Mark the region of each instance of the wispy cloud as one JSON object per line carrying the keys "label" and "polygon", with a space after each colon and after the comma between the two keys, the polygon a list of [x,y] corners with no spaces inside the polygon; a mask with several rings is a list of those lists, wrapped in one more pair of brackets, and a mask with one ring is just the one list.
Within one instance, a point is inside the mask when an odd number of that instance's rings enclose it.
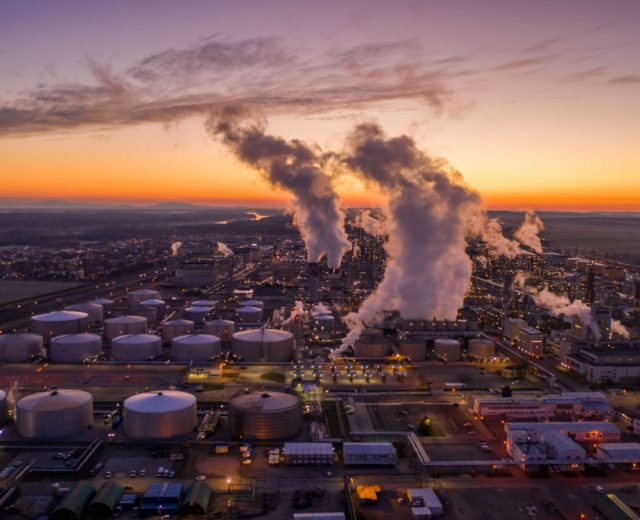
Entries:
{"label": "wispy cloud", "polygon": [[307,50],[285,45],[282,40],[271,38],[232,40],[213,35],[185,48],[168,49],[143,58],[119,73],[89,59],[87,66],[94,80],[88,84],[72,83],[41,84],[29,91],[22,98],[0,101],[0,136],[67,131],[87,127],[103,129],[149,122],[168,123],[192,116],[207,113],[211,108],[231,103],[255,106],[267,113],[318,113],[357,109],[392,100],[415,100],[439,109],[452,94],[448,86],[452,78],[470,72],[457,70],[454,62],[432,63],[415,41],[380,42],[313,53]]}
{"label": "wispy cloud", "polygon": [[640,75],[622,75],[624,76],[619,76],[611,78],[608,83],[612,85],[640,85]]}

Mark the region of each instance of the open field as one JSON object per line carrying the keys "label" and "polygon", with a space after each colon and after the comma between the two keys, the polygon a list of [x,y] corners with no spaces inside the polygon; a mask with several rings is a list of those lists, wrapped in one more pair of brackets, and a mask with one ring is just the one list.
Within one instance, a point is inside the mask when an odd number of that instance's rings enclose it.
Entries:
{"label": "open field", "polygon": [[26,281],[18,280],[0,280],[0,305],[29,298],[51,293],[58,291],[79,287],[84,284],[75,282],[66,282],[42,281],[30,280]]}

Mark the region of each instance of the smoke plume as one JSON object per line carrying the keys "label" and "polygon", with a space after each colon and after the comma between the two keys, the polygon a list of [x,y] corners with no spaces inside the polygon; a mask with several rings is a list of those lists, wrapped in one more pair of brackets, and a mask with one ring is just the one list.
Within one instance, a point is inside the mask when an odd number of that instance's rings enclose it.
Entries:
{"label": "smoke plume", "polygon": [[290,316],[285,320],[283,321],[281,325],[284,326],[288,325],[292,322],[297,318],[305,315],[304,305],[302,301],[296,300],[293,308],[292,308]]}
{"label": "smoke plume", "polygon": [[177,256],[182,245],[182,244],[183,243],[178,241],[171,244],[172,257],[173,256]]}
{"label": "smoke plume", "polygon": [[570,301],[569,298],[563,295],[558,295],[550,291],[546,287],[540,290],[532,286],[526,285],[526,276],[522,273],[518,273],[515,278],[513,285],[521,287],[523,291],[533,296],[535,304],[545,308],[551,313],[556,316],[563,315],[579,319],[582,324],[591,330],[596,340],[600,338],[600,330],[589,306],[581,300]]}
{"label": "smoke plume", "polygon": [[216,245],[217,251],[224,255],[226,257],[233,255],[233,251],[225,244],[222,242],[218,241]]}
{"label": "smoke plume", "polygon": [[311,314],[315,317],[322,315],[325,315],[332,314],[331,308],[327,305],[324,303],[321,302],[316,304],[312,307]]}
{"label": "smoke plume", "polygon": [[524,221],[518,230],[514,234],[514,238],[524,245],[527,246],[535,252],[539,254],[543,252],[541,241],[538,235],[544,228],[544,225],[541,219],[533,212],[527,212]]}
{"label": "smoke plume", "polygon": [[207,127],[211,134],[218,136],[231,148],[239,159],[250,166],[261,171],[271,184],[287,191],[293,195],[293,214],[294,222],[300,231],[305,242],[309,262],[319,262],[325,254],[330,268],[339,268],[343,255],[351,248],[344,229],[344,215],[338,206],[338,197],[334,189],[331,177],[323,169],[324,157],[318,150],[298,140],[287,141],[281,138],[265,134],[265,123],[257,122],[243,124],[244,115],[240,109],[229,108],[219,113],[212,113],[207,122]]}
{"label": "smoke plume", "polygon": [[630,334],[628,330],[620,321],[616,320],[612,320],[611,325],[611,332],[615,334],[617,334],[627,339],[631,338],[630,337]]}
{"label": "smoke plume", "polygon": [[379,213],[375,215],[371,209],[366,209],[358,212],[353,219],[352,223],[355,227],[359,227],[367,233],[375,237],[383,237],[387,235],[388,231],[386,225],[386,219]]}

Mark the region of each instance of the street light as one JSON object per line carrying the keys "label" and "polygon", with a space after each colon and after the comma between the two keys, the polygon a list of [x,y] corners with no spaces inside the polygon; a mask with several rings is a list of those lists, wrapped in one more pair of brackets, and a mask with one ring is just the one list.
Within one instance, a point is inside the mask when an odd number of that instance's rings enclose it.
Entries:
{"label": "street light", "polygon": [[227,483],[227,493],[230,493],[231,484],[232,480],[231,477],[227,477],[226,481]]}

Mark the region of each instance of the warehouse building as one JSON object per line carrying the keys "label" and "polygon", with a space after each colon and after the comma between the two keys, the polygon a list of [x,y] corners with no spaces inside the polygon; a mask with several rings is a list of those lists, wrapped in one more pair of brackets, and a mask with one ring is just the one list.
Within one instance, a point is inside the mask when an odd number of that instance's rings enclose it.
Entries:
{"label": "warehouse building", "polygon": [[290,443],[288,442],[284,444],[283,452],[285,464],[292,465],[332,465],[334,460],[334,452],[332,443],[322,442],[298,443]]}
{"label": "warehouse building", "polygon": [[391,442],[345,442],[343,445],[343,457],[345,465],[378,465],[393,466],[396,464],[397,456],[395,448]]}

